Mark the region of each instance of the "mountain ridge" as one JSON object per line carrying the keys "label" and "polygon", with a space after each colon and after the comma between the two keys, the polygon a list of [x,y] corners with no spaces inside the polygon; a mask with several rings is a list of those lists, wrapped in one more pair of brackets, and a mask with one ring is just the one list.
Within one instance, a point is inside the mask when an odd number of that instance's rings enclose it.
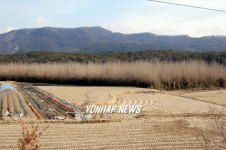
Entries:
{"label": "mountain ridge", "polygon": [[128,51],[149,49],[150,50],[168,50],[191,51],[222,51],[226,50],[226,36],[206,36],[198,38],[194,38],[187,35],[179,35],[175,36],[165,35],[158,35],[151,33],[146,32],[142,33],[125,34],[117,32],[113,32],[98,26],[93,27],[67,28],[48,27],[24,29],[14,30],[7,33],[0,34],[0,54],[7,54],[20,53],[34,51],[42,51],[65,52],[92,52],[115,51]]}

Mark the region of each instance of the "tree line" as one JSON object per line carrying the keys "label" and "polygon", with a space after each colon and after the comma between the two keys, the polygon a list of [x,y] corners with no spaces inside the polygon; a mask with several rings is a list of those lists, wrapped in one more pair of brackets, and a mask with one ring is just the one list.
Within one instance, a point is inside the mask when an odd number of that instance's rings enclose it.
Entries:
{"label": "tree line", "polygon": [[83,63],[94,62],[101,62],[103,63],[111,61],[127,61],[132,62],[130,61],[147,60],[157,59],[160,61],[173,61],[196,60],[201,60],[205,61],[209,63],[210,62],[215,61],[221,64],[226,64],[226,51],[218,52],[197,52],[191,51],[193,52],[188,52],[169,50],[144,50],[140,51],[131,51],[127,52],[117,51],[108,52],[90,53],[78,53],[56,52],[50,52],[46,51],[42,52],[36,52],[20,53],[4,55],[0,55],[0,63],[7,63],[12,62],[16,63],[18,62],[25,63],[29,63],[36,62],[34,63],[61,62],[63,63],[68,62],[79,62]]}

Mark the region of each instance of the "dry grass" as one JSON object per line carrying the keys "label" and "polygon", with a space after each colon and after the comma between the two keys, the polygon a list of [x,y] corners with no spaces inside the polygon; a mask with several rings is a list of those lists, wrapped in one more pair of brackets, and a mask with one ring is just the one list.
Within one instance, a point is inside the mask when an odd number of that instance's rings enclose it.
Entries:
{"label": "dry grass", "polygon": [[49,125],[48,125],[41,130],[40,129],[39,124],[35,125],[35,122],[33,121],[30,126],[30,128],[27,124],[26,126],[25,124],[21,119],[20,125],[21,123],[22,131],[22,136],[24,137],[20,138],[19,138],[18,142],[19,142],[18,148],[21,150],[37,150],[41,148],[41,146],[39,142],[38,141],[38,140],[43,133],[43,132],[49,128]]}
{"label": "dry grass", "polygon": [[39,88],[46,91],[51,93],[56,96],[64,100],[69,101],[74,104],[77,105],[84,105],[87,101],[90,105],[97,104],[102,104],[108,101],[109,104],[110,100],[112,103],[112,100],[116,94],[117,95],[124,94],[130,92],[130,93],[134,93],[137,91],[149,91],[153,89],[140,88],[132,87],[122,87],[98,86],[57,86],[51,85],[53,86],[36,86]]}
{"label": "dry grass", "polygon": [[183,90],[173,91],[169,91],[166,93],[173,95],[187,97],[192,98],[197,100],[206,101],[212,103],[221,105],[226,106],[226,90],[224,89],[220,89],[222,90],[212,90],[196,91]]}
{"label": "dry grass", "polygon": [[[198,134],[201,134],[196,138],[199,140],[200,135],[201,135],[202,141],[205,141],[202,144],[203,149],[207,150],[216,149],[226,149],[226,124],[225,119],[217,115],[213,117],[209,120],[209,124],[211,128],[212,131],[208,131],[204,129],[199,129],[200,133]],[[225,112],[217,110],[215,108],[211,107],[210,108],[208,113],[211,114],[221,114]],[[215,141],[213,135],[212,137],[211,132],[217,133],[220,138],[218,141]]]}
{"label": "dry grass", "polygon": [[[39,140],[42,149],[110,149],[167,149],[171,150],[192,149],[202,149],[202,145],[200,143],[203,139],[197,140],[195,137],[197,133],[196,127],[190,127],[189,122],[182,118],[174,119],[176,118],[167,119],[161,118],[157,120],[155,119],[139,119],[131,121],[113,122],[105,123],[83,124],[63,124],[65,123],[57,124],[52,124],[50,127]],[[15,124],[7,125],[0,125],[0,149],[17,149],[17,141],[21,134],[21,129],[19,124]],[[212,137],[216,140],[220,139],[215,133],[211,133]],[[198,119],[207,121],[210,119],[204,118]],[[204,124],[201,123],[197,125],[199,127]],[[46,125],[44,124],[40,124],[40,127]]]}
{"label": "dry grass", "polygon": [[217,86],[222,87],[226,86],[226,67],[215,62],[208,64],[202,61],[194,61],[172,62],[164,62],[154,61],[150,62],[146,61],[138,61],[134,62],[111,62],[103,64],[104,63],[90,63],[86,64],[76,63],[53,63],[39,64],[35,63],[31,64],[17,64],[19,63],[0,64],[0,68],[5,68],[0,70],[0,79],[4,80],[37,81],[41,82],[72,83],[90,84],[105,85],[126,85],[149,86],[153,86],[166,89],[178,89],[183,88],[204,87]]}

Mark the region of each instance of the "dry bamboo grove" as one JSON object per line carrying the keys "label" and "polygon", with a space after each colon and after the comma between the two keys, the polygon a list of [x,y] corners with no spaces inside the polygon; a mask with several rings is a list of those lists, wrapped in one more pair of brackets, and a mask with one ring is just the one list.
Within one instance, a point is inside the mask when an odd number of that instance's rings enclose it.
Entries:
{"label": "dry bamboo grove", "polygon": [[60,83],[98,85],[120,85],[149,86],[153,86],[157,88],[172,89],[178,89],[203,87],[206,88],[213,86],[218,87],[226,87],[226,67],[215,62],[209,63],[201,61],[194,61],[172,62],[148,61],[138,61],[136,62],[120,62],[98,63],[89,63],[85,64],[79,63],[50,63],[40,64],[36,63],[30,64],[14,63],[4,64],[0,64],[0,68],[5,68],[0,70],[0,79],[5,80],[17,80],[21,81],[42,82]]}

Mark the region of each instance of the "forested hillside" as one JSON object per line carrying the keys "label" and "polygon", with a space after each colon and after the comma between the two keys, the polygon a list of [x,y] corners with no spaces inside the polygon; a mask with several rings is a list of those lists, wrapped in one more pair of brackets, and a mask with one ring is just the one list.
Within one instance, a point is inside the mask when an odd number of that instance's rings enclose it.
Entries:
{"label": "forested hillside", "polygon": [[24,29],[16,30],[6,33],[0,35],[0,54],[6,54],[21,53],[35,51],[43,51],[66,52],[96,52],[119,51],[124,51],[143,50],[147,49],[152,50],[167,50],[190,51],[222,51],[226,50],[226,36],[209,36],[197,38],[190,37],[186,35],[171,36],[165,35],[157,35],[150,33],[141,33],[127,34],[112,32],[103,28],[99,27],[91,27],[69,28],[61,28],[45,27],[47,28],[28,29]]}

